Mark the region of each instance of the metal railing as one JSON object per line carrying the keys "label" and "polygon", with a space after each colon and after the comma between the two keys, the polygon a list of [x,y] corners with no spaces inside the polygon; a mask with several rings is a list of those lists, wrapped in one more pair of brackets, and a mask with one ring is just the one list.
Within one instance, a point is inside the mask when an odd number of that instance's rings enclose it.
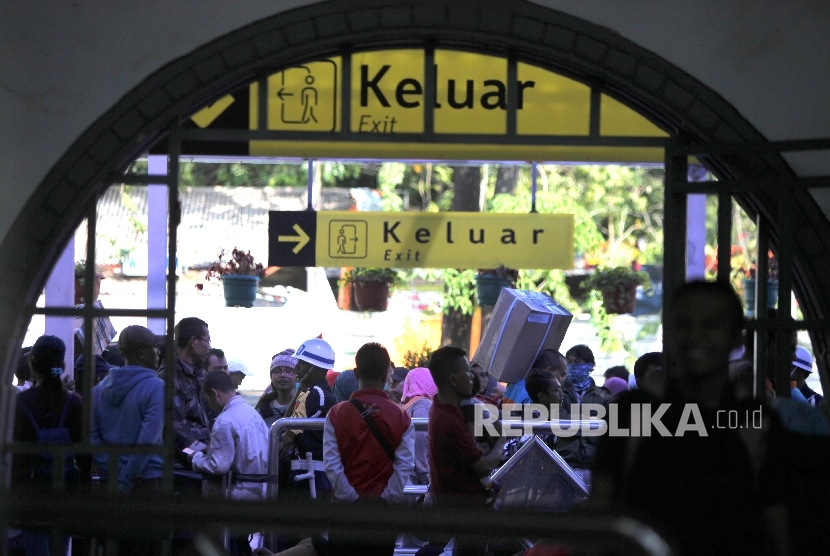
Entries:
{"label": "metal railing", "polygon": [[[287,418],[275,421],[270,427],[269,440],[269,467],[268,474],[272,477],[279,477],[280,463],[280,453],[282,446],[282,435],[287,430],[323,430],[326,419],[322,418]],[[577,428],[596,428],[604,421],[598,420],[561,420],[539,421],[503,420],[503,424],[509,423],[511,429],[530,432],[534,434],[541,434],[550,433],[556,428],[562,429]],[[427,491],[427,485],[407,485],[404,490],[404,494],[415,496],[424,495]],[[274,499],[278,497],[279,491],[278,482],[269,480],[267,490],[267,499]],[[416,431],[426,431],[428,427],[428,418],[412,418],[412,422]]]}
{"label": "metal railing", "polygon": [[[322,504],[296,498],[291,504],[255,503],[218,499],[202,504],[194,503],[193,499],[160,495],[150,498],[114,495],[105,493],[79,494],[10,491],[0,495],[0,527],[15,524],[40,524],[57,535],[107,536],[112,539],[134,537],[149,539],[169,540],[174,531],[200,531],[219,540],[225,527],[235,531],[269,530],[275,527],[303,534],[328,530],[359,535],[368,541],[384,531],[408,531],[424,539],[436,535],[468,535],[480,538],[516,538],[549,539],[574,550],[591,551],[613,549],[616,554],[655,556],[670,556],[671,551],[667,543],[649,527],[628,517],[597,511],[592,514],[554,515],[535,512],[481,511],[469,508],[416,508],[392,505],[379,506],[356,504]],[[88,516],[104,516],[108,519],[92,519]]]}

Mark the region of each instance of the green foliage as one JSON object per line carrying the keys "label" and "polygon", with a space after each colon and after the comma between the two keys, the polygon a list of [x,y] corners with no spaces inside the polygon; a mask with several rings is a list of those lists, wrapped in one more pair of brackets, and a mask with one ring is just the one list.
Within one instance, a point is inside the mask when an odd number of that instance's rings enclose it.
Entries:
{"label": "green foliage", "polygon": [[600,349],[607,353],[623,351],[629,353],[632,351],[633,344],[630,339],[626,338],[620,327],[616,325],[617,315],[610,315],[606,313],[601,293],[597,290],[593,290],[590,294],[588,302],[591,316],[591,322],[594,326],[597,338],[600,340]]}
{"label": "green foliage", "polygon": [[408,350],[403,357],[403,366],[409,370],[420,367],[427,367],[433,350],[429,347],[427,342],[424,343],[420,350]]}
{"label": "green foliage", "polygon": [[381,205],[384,211],[401,211],[403,204],[403,200],[396,190],[402,183],[407,165],[395,162],[382,164],[377,177],[378,184],[381,194]]}
{"label": "green foliage", "polygon": [[[306,186],[308,181],[308,166],[306,162],[300,163],[265,164],[239,162],[224,163],[182,162],[180,168],[180,187],[209,186],[217,185],[230,187],[249,186],[257,187]],[[350,185],[360,177],[362,168],[360,164],[346,164],[338,162],[318,162],[321,166],[321,178],[323,187],[333,187],[343,185]]]}
{"label": "green foliage", "polygon": [[199,186],[212,186],[217,185],[233,187],[244,186],[272,187],[305,185],[307,181],[307,168],[305,164],[271,164],[231,163],[182,162],[180,166],[180,177],[179,182],[180,188]]}
{"label": "green foliage", "polygon": [[[360,164],[349,164],[331,161],[316,163],[322,165],[321,172],[323,186],[337,186],[344,182],[351,180],[357,180],[360,176],[362,172],[362,168]],[[307,165],[303,165],[303,169],[307,169]]]}
{"label": "green foliage", "polygon": [[148,172],[148,159],[139,159],[132,162],[125,173],[131,174],[146,175]]}
{"label": "green foliage", "polygon": [[422,164],[416,164],[406,165],[401,179],[398,186],[398,190],[408,192],[411,204],[414,208],[420,205],[421,211],[436,212],[440,210],[450,210],[452,203],[452,171],[450,167],[428,163]]}
{"label": "green foliage", "polygon": [[[103,246],[105,240],[109,245],[109,249],[104,248],[98,249],[96,259],[100,262],[107,262],[118,263],[128,256],[135,250],[137,245],[143,242],[142,237],[147,231],[148,227],[147,214],[135,203],[136,192],[141,187],[123,184],[111,186],[120,190],[120,202],[125,211],[127,224],[126,229],[129,234],[124,234],[124,229],[104,229],[99,225],[98,232],[99,246]],[[131,171],[135,168],[140,168],[140,160],[131,165]],[[143,166],[146,174],[146,160]]]}
{"label": "green foliage", "polygon": [[523,269],[519,271],[519,276],[516,287],[517,289],[535,291],[546,293],[573,314],[580,312],[580,307],[573,299],[566,283],[563,271],[559,270],[537,269]]}
{"label": "green foliage", "polygon": [[403,282],[403,278],[398,270],[387,268],[370,268],[356,267],[351,269],[341,278],[340,283],[346,285],[356,283],[362,284],[365,283],[386,283],[393,287]]}
{"label": "green foliage", "polygon": [[147,231],[148,226],[146,217],[140,216],[138,207],[131,197],[132,187],[126,185],[122,187],[121,198],[122,205],[128,212],[128,221],[136,236],[141,235]]}
{"label": "green foliage", "polygon": [[86,259],[81,259],[75,263],[74,268],[74,274],[76,278],[83,278],[85,274],[86,268]]}
{"label": "green foliage", "polygon": [[633,284],[640,285],[649,285],[649,278],[647,273],[633,270],[627,267],[616,267],[614,268],[597,268],[583,283],[584,287],[600,291],[604,291],[627,287]]}
{"label": "green foliage", "polygon": [[645,339],[649,337],[656,336],[659,331],[660,327],[660,321],[663,319],[660,319],[653,322],[649,322],[644,324],[637,333],[636,340],[641,340]]}
{"label": "green foliage", "polygon": [[[567,166],[539,165],[539,189],[537,197],[537,211],[542,212],[564,212],[575,214],[575,252],[595,261],[585,261],[591,264],[604,264],[610,266],[620,266],[636,260],[641,263],[662,264],[663,169],[617,166]],[[521,168],[515,198],[526,198],[523,204],[529,207],[529,168]]]}
{"label": "green foliage", "polygon": [[663,237],[662,227],[663,211],[663,169],[619,166],[575,166],[566,168],[556,167],[545,175],[554,174],[555,184],[566,189],[570,196],[576,195],[575,199],[589,212],[606,242],[599,256],[599,262],[609,266],[620,266],[629,264],[635,260],[641,263],[661,264]]}
{"label": "green foliage", "polygon": [[442,273],[445,289],[444,295],[443,312],[446,314],[453,310],[465,315],[472,315],[474,311],[476,290],[475,279],[475,271],[472,269],[444,269]]}

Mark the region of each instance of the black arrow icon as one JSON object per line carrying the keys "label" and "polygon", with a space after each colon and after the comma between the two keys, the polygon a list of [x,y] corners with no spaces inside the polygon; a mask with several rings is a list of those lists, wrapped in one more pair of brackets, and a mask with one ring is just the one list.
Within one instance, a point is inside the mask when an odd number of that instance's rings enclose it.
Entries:
{"label": "black arrow icon", "polygon": [[293,96],[293,93],[284,93],[284,88],[282,88],[277,92],[277,96],[281,99],[279,100],[284,101],[284,96]]}

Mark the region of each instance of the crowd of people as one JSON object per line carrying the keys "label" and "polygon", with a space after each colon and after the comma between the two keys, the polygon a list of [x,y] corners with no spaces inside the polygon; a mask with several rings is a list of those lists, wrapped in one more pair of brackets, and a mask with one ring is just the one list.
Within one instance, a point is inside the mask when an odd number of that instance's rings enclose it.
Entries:
{"label": "crowd of people", "polygon": [[[232,473],[231,499],[264,500],[265,483],[255,478],[269,472],[269,458],[281,458],[280,496],[301,496],[347,504],[413,504],[414,499],[403,494],[406,484],[430,485],[423,504],[455,508],[492,508],[502,493],[490,475],[518,449],[515,441],[475,428],[476,416],[509,404],[539,404],[559,410],[551,419],[577,419],[582,404],[598,404],[626,431],[650,418],[640,408],[666,406],[659,420],[672,432],[692,427],[698,434],[647,435],[539,435],[581,478],[592,494],[584,507],[619,508],[646,521],[687,553],[757,554],[774,545],[783,552],[810,538],[804,527],[830,482],[827,420],[818,408],[823,398],[805,386],[804,377],[813,370],[808,351],[793,347],[793,397],[803,393],[802,407],[748,394],[745,360],[734,355],[744,343],[742,306],[734,291],[723,283],[692,282],[682,288],[666,310],[664,352],[648,353],[638,358],[631,373],[622,366],[606,369],[604,385],[597,385],[594,353],[585,345],[540,352],[522,382],[500,385],[479,362],[469,360],[464,350],[448,345],[433,352],[427,368],[395,368],[385,347],[370,342],[357,349],[354,369],[334,374],[335,352],[325,340],[313,337],[294,349],[285,345],[270,361],[270,383],[253,408],[236,392],[248,369],[212,346],[208,323],[193,317],[182,319],[175,328],[176,359],[172,370],[160,358],[161,338],[142,326],[129,326],[120,332],[117,349],[124,362],[96,375],[92,404],[92,443],[103,445],[162,445],[165,380],[172,380],[176,468],[216,476]],[[59,337],[41,336],[27,354],[25,367],[35,380],[29,387],[22,378],[14,427],[15,442],[68,443],[81,441],[81,398],[62,382],[65,348]],[[101,484],[116,480],[118,493],[144,496],[160,489],[163,466],[161,454],[122,455],[112,464],[105,455],[69,457],[65,463],[65,481],[70,488],[84,488],[96,472]],[[368,545],[354,538],[322,533],[306,538],[279,537],[278,545],[258,549],[257,554],[392,554],[396,536]],[[14,457],[13,475],[16,485],[51,485],[52,462],[43,455]],[[278,420],[291,417],[325,418],[324,430],[288,430],[283,434],[280,454],[269,454],[269,426]],[[479,538],[458,536],[452,540],[455,554],[483,554],[487,545]],[[25,554],[47,554],[49,541],[40,533],[21,533]],[[553,540],[537,542],[532,554],[568,553]],[[230,540],[232,554],[251,554],[247,534]],[[756,415],[760,419],[733,427],[721,414]],[[428,431],[414,431],[412,418],[429,418]],[[794,468],[816,483],[801,489]]]}

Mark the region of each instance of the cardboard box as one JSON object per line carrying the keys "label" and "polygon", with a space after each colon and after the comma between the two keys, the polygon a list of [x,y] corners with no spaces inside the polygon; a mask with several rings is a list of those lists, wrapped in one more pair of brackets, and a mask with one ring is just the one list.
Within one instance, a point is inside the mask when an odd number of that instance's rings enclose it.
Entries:
{"label": "cardboard box", "polygon": [[558,350],[573,316],[548,295],[538,292],[504,288],[501,292],[479,346],[473,359],[489,371],[492,376],[501,382],[514,383],[524,378],[529,371],[538,353],[545,349]]}

